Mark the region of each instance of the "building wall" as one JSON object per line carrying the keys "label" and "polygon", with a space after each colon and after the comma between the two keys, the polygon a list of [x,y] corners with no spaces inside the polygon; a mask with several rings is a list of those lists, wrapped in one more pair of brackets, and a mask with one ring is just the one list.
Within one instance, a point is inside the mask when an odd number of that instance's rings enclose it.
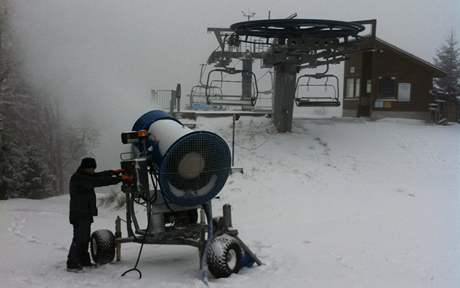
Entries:
{"label": "building wall", "polygon": [[[401,113],[387,113],[388,117],[395,115],[402,118],[405,112],[428,112],[428,105],[432,98],[430,92],[432,88],[433,71],[419,62],[405,55],[400,54],[377,43],[376,50],[353,55],[344,65],[344,86],[343,115],[350,116],[371,116],[374,112],[378,118],[383,117],[387,111],[399,112]],[[347,98],[347,91],[350,78],[360,78],[359,98]],[[381,85],[388,87],[388,83],[392,83],[393,90],[395,98],[391,99],[381,97]],[[408,87],[410,83],[410,101],[403,102],[398,99],[398,91]],[[407,118],[412,118],[416,115],[420,115],[420,118],[425,118],[426,113],[407,113]],[[384,84],[385,80],[391,80],[386,81],[387,85]]]}
{"label": "building wall", "polygon": [[379,93],[381,81],[382,78],[387,78],[394,79],[398,91],[398,83],[411,83],[410,102],[402,102],[393,100],[385,99],[383,107],[379,108],[374,105],[373,109],[380,111],[427,111],[429,102],[431,101],[431,97],[430,92],[432,88],[432,84],[433,74],[424,67],[406,57],[401,56],[391,50],[378,48],[376,53],[374,69],[376,78],[374,82],[372,96],[374,100],[381,99]]}
{"label": "building wall", "polygon": [[430,120],[430,115],[428,111],[380,111],[376,110],[378,111],[373,111],[372,114],[371,119],[376,120],[377,120],[385,118],[399,118],[414,119],[418,119],[428,121]]}
{"label": "building wall", "polygon": [[453,122],[459,122],[460,124],[460,105],[452,102],[447,105],[447,117],[448,121]]}
{"label": "building wall", "polygon": [[[354,117],[358,116],[357,114],[359,103],[359,97],[353,97],[351,98],[347,97],[347,79],[356,79],[361,77],[362,69],[361,71],[362,61],[362,54],[360,53],[351,55],[349,60],[345,61],[344,66],[343,92],[344,97],[342,102],[343,104],[343,116],[350,116]],[[355,94],[354,89],[353,90],[352,94]]]}

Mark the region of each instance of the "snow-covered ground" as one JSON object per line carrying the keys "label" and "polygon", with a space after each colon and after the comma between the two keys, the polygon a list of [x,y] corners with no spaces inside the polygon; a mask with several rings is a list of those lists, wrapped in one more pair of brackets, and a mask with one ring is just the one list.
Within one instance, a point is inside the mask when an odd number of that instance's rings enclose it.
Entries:
{"label": "snow-covered ground", "polygon": [[[264,266],[243,270],[227,279],[211,279],[211,287],[460,287],[460,125],[432,126],[414,120],[385,120],[374,122],[359,120],[295,120],[292,133],[276,134],[269,119],[242,117],[237,125],[236,166],[243,167],[245,173],[231,175],[218,201],[213,202],[216,210],[225,202],[233,205],[234,226],[240,230],[240,235],[264,262]],[[67,221],[68,195],[45,200],[17,200],[0,201],[0,287],[202,287],[202,283],[198,280],[198,259],[196,250],[189,247],[145,246],[140,265],[144,277],[139,281],[134,273],[121,278],[120,274],[134,265],[139,246],[130,243],[122,247],[122,261],[77,274],[65,272],[65,261],[71,238],[71,227]],[[231,118],[217,119],[198,119],[198,128],[214,131],[231,141]],[[93,229],[113,228],[115,215],[123,215],[123,211],[100,209],[100,216],[96,218]]]}

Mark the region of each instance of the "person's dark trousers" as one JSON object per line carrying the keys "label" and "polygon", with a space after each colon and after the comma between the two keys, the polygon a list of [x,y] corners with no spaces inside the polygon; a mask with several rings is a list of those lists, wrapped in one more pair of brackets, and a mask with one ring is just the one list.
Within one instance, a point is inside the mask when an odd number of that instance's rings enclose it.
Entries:
{"label": "person's dark trousers", "polygon": [[67,263],[67,268],[74,268],[83,266],[87,266],[91,265],[90,257],[88,252],[90,237],[92,219],[80,219],[73,222],[73,237],[68,256]]}

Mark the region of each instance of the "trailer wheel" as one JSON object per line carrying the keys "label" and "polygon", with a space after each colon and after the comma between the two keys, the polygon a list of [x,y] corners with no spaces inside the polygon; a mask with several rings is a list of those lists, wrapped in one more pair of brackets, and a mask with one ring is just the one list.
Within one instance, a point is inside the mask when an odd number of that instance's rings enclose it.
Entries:
{"label": "trailer wheel", "polygon": [[99,265],[107,264],[113,261],[115,254],[115,238],[113,233],[109,230],[103,229],[105,230],[98,230],[92,233],[91,238],[91,254],[94,262],[95,262]]}
{"label": "trailer wheel", "polygon": [[234,238],[224,233],[224,235],[217,237],[213,240],[211,244],[208,252],[207,259],[208,268],[212,275],[216,278],[224,278],[228,277],[233,273],[237,273],[241,268],[241,261],[242,251],[238,241]]}

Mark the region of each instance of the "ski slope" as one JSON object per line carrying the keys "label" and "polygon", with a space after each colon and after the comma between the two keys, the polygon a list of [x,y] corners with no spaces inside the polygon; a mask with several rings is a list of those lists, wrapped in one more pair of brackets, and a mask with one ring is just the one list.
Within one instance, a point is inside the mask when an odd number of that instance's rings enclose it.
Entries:
{"label": "ski slope", "polygon": [[[240,230],[240,235],[264,262],[264,266],[243,270],[227,279],[210,279],[210,287],[417,287],[460,287],[460,126],[456,124],[444,127],[429,125],[415,120],[384,120],[373,122],[356,119],[311,120],[307,119],[295,119],[292,133],[276,134],[269,119],[242,117],[237,123],[236,153],[235,166],[244,167],[244,174],[235,174],[230,177],[218,200],[214,201],[215,213],[220,213],[220,208],[225,202],[233,205],[233,225]],[[139,246],[133,243],[122,246],[122,261],[75,274],[65,272],[65,262],[72,231],[67,219],[68,199],[66,195],[44,200],[14,199],[0,202],[0,287],[204,287],[198,279],[198,253],[195,248],[183,247],[145,246],[140,265],[144,277],[139,281],[135,273],[121,278],[120,274],[134,265]],[[217,132],[231,143],[231,118],[199,118],[197,124],[198,128]],[[113,228],[116,215],[123,216],[124,211],[111,208],[101,208],[92,229]]]}

